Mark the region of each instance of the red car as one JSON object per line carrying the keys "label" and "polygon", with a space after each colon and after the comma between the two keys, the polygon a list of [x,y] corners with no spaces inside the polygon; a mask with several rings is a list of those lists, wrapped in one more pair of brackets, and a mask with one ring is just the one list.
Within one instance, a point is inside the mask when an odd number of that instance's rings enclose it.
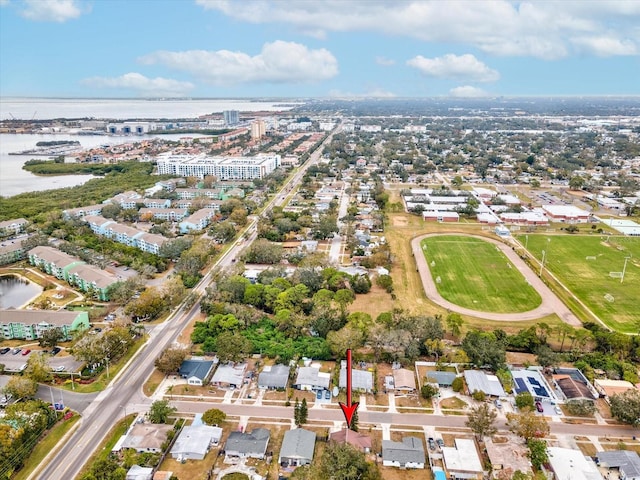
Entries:
{"label": "red car", "polygon": [[22,355],[24,356],[28,355],[31,351],[30,349],[26,349],[22,351]]}
{"label": "red car", "polygon": [[542,402],[537,401],[536,403],[535,401],[535,406],[537,410],[537,411],[541,413],[544,412],[544,409],[541,403]]}

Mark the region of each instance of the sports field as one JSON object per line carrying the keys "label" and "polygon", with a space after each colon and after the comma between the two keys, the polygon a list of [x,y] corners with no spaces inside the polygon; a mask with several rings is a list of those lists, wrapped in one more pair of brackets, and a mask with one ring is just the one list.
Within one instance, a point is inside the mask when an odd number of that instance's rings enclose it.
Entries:
{"label": "sports field", "polygon": [[[640,238],[616,236],[548,235],[541,234],[536,235],[517,235],[518,240],[528,247],[528,251],[538,260],[542,260],[542,251],[545,250],[545,269],[549,269],[566,287],[606,324],[617,331],[629,333],[638,333],[640,322]],[[625,258],[628,258],[624,278],[619,278],[624,268]],[[614,271],[614,278],[609,274]]]}
{"label": "sports field", "polygon": [[541,298],[534,288],[528,284],[524,277],[495,245],[477,238],[452,235],[427,237],[420,243],[439,293],[447,300],[458,305],[478,311],[505,313],[523,312],[535,309],[541,304]]}

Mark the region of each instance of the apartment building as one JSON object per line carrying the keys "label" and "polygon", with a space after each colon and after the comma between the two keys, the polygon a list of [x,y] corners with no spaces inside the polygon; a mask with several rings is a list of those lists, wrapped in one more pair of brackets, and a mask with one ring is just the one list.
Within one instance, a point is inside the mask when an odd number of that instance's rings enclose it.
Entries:
{"label": "apartment building", "polygon": [[90,325],[87,311],[56,311],[46,310],[42,311],[34,310],[19,310],[9,309],[7,310],[0,310],[0,332],[3,338],[8,339],[34,340],[40,338],[44,332],[52,328],[60,328],[64,334],[66,339],[71,339],[73,331],[88,329]]}
{"label": "apartment building", "polygon": [[162,154],[158,156],[157,163],[158,174],[166,174],[184,176],[193,176],[201,178],[208,176],[215,176],[221,180],[245,180],[262,179],[280,166],[281,160],[279,155],[259,155],[252,157],[211,157],[203,154],[198,156]]}

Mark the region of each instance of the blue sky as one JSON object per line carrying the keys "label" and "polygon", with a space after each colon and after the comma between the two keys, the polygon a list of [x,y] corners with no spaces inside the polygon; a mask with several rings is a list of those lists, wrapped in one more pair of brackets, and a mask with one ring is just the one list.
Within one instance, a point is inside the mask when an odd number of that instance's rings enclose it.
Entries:
{"label": "blue sky", "polygon": [[640,95],[640,0],[536,1],[315,0],[0,0],[0,96],[124,97],[393,97],[543,95]]}

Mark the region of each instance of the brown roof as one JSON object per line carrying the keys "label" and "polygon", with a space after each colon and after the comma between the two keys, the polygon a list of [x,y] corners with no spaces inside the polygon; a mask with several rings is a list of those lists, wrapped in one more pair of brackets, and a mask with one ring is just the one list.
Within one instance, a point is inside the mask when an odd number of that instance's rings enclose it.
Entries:
{"label": "brown roof", "polygon": [[577,381],[567,375],[554,375],[554,379],[568,400],[584,398],[593,400],[595,398],[587,386],[583,383]]}
{"label": "brown roof", "polygon": [[356,448],[360,450],[371,449],[371,438],[368,436],[358,432],[350,431],[352,430],[341,429],[341,430],[334,432],[330,434],[330,440],[334,442],[340,443],[344,443],[345,441]]}

